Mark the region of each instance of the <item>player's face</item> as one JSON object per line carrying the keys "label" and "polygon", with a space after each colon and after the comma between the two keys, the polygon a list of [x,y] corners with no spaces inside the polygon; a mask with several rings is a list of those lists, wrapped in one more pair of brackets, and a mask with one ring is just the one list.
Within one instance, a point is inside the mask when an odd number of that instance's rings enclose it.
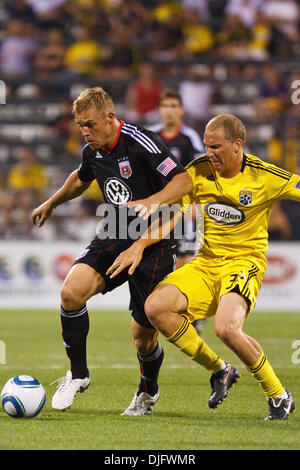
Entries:
{"label": "player's face", "polygon": [[160,103],[159,110],[161,117],[165,125],[175,124],[180,123],[184,113],[184,111],[180,103],[177,99],[173,98],[168,98],[166,99],[165,99]]}
{"label": "player's face", "polygon": [[241,168],[243,151],[242,150],[242,143],[241,139],[237,139],[233,142],[225,138],[223,128],[219,128],[214,130],[204,132],[204,144],[206,148],[206,153],[209,158],[214,169],[223,177],[232,177],[239,172]]}
{"label": "player's face", "polygon": [[104,147],[110,147],[115,140],[116,136],[116,131],[114,127],[114,124],[116,120],[113,112],[102,113],[95,109],[91,108],[79,114],[75,113],[75,121],[79,126],[81,130],[82,135],[85,140],[92,148],[94,150]]}

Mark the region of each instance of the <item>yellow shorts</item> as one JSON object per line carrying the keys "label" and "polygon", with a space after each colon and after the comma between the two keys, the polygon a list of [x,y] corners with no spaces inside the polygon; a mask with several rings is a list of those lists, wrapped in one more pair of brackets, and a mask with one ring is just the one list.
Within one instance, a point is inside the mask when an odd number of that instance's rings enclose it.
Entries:
{"label": "yellow shorts", "polygon": [[191,261],[168,275],[159,285],[166,284],[170,284],[175,286],[187,297],[188,303],[187,311],[189,319],[192,323],[195,319],[207,318],[215,315],[221,297],[225,294],[231,292],[237,292],[245,298],[249,306],[248,315],[255,305],[257,296],[261,285],[265,269],[260,269],[252,261],[241,259],[236,259],[224,260],[220,258],[214,259],[203,257],[196,257]]}

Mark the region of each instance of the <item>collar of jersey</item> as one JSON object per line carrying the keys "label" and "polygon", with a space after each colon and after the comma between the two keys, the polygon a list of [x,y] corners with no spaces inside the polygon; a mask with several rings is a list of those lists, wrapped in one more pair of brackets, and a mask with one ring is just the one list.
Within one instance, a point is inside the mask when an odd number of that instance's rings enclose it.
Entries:
{"label": "collar of jersey", "polygon": [[120,120],[120,124],[117,136],[112,146],[108,147],[102,147],[102,150],[106,152],[106,153],[110,153],[117,144],[119,139],[122,128],[124,124],[124,121]]}
{"label": "collar of jersey", "polygon": [[179,135],[182,127],[182,122],[181,122],[178,127],[177,129],[172,136],[169,136],[165,135],[164,130],[163,128],[161,131],[161,136],[162,136],[164,140],[169,141],[167,140],[171,140],[173,139]]}

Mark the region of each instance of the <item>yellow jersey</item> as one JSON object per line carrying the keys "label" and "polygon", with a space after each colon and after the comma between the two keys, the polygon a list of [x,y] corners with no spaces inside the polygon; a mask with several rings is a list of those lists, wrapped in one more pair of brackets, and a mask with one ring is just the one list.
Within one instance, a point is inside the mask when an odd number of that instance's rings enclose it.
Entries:
{"label": "yellow jersey", "polygon": [[233,259],[239,257],[247,257],[264,269],[267,265],[265,254],[268,247],[268,222],[273,204],[281,199],[292,199],[300,202],[300,176],[289,172],[249,154],[244,154],[241,171],[232,178],[222,178],[213,168],[207,155],[201,155],[185,167],[193,181],[193,191],[182,198],[181,203],[183,212],[187,212],[187,208],[194,202],[201,207],[203,218],[203,228],[200,238],[198,257],[206,256],[212,258]]}

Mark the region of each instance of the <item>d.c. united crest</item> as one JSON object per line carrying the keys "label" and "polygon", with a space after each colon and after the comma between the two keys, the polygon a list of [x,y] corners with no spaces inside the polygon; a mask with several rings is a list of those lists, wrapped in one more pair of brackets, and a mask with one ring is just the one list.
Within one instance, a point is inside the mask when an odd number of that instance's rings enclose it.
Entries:
{"label": "d.c. united crest", "polygon": [[123,161],[119,162],[120,173],[123,178],[127,178],[128,179],[132,174],[132,169],[129,161],[127,160],[125,161]]}
{"label": "d.c. united crest", "polygon": [[243,190],[239,192],[239,201],[243,206],[247,206],[251,204],[252,200],[252,191],[244,190]]}

